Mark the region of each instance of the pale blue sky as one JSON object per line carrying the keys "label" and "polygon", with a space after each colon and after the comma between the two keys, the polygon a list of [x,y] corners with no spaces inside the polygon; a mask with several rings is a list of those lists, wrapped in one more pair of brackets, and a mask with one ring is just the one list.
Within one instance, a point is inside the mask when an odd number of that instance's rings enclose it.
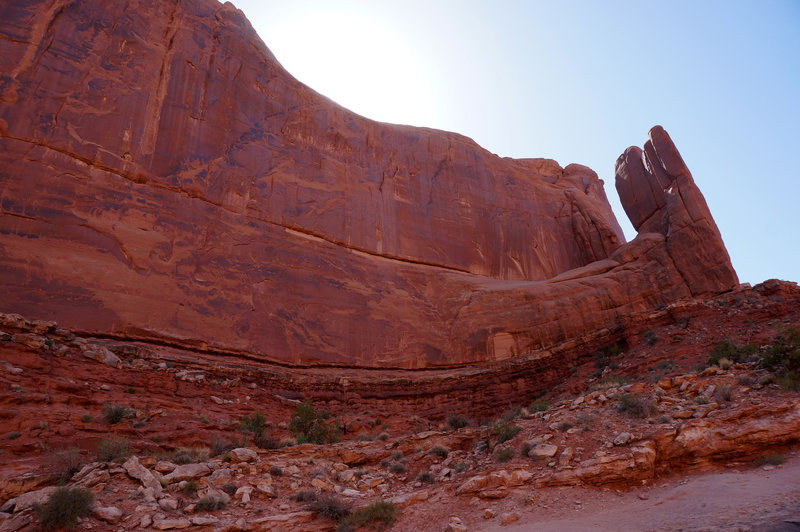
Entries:
{"label": "pale blue sky", "polygon": [[389,1],[235,0],[276,57],[293,75],[316,90],[356,112],[378,120],[432,127],[463,133],[500,156],[555,158],[562,166],[574,161],[592,167],[606,183],[606,191],[629,240],[634,233],[619,205],[613,183],[613,164],[628,145],[642,145],[651,126],[661,123],[672,136],[709,203],[741,281],[755,284],[771,277],[800,282],[800,213],[796,185],[800,172],[800,0],[652,2],[630,1]]}

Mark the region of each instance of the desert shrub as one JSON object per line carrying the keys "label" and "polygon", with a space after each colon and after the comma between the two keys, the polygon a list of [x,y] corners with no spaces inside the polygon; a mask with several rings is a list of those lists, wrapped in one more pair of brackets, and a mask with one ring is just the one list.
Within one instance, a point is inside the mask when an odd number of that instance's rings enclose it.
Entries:
{"label": "desert shrub", "polygon": [[276,439],[270,436],[264,435],[253,437],[253,442],[255,446],[261,449],[276,449],[280,447],[280,442]]}
{"label": "desert shrub", "polygon": [[753,386],[757,381],[753,376],[745,374],[736,376],[736,382],[743,386]]}
{"label": "desert shrub", "polygon": [[210,449],[203,447],[194,447],[192,448],[180,447],[171,454],[170,461],[179,465],[184,464],[204,462],[208,460],[210,455]]}
{"label": "desert shrub", "polygon": [[266,420],[265,416],[258,411],[256,411],[250,416],[243,416],[239,423],[239,431],[246,433],[250,433],[255,437],[259,437],[263,435]]}
{"label": "desert shrub", "polygon": [[565,432],[574,426],[574,424],[570,421],[565,420],[558,423],[557,423],[555,428],[560,432]]}
{"label": "desert shrub", "polygon": [[790,326],[773,338],[773,344],[766,349],[762,361],[762,366],[766,369],[775,373],[776,380],[781,387],[786,390],[800,390],[800,330]]}
{"label": "desert shrub", "polygon": [[652,347],[656,344],[658,340],[657,336],[653,330],[647,330],[642,334],[641,338],[647,345]]}
{"label": "desert shrub", "polygon": [[97,454],[98,460],[105,462],[112,461],[130,455],[129,445],[129,441],[123,437],[118,438],[104,439],[99,442]]}
{"label": "desert shrub", "polygon": [[222,438],[212,437],[210,443],[210,450],[211,456],[218,456],[225,453],[230,450],[236,448],[243,447],[246,442],[238,442],[237,440],[229,441]]}
{"label": "desert shrub", "polygon": [[6,438],[10,440],[14,440],[20,437],[20,433],[17,431],[11,431],[6,434]]}
{"label": "desert shrub", "polygon": [[595,366],[599,375],[607,367],[613,370],[617,368],[617,364],[613,359],[622,353],[624,349],[623,343],[617,342],[597,351],[594,355]]}
{"label": "desert shrub", "polygon": [[497,439],[497,443],[503,443],[512,439],[521,431],[520,427],[514,424],[500,422],[502,423],[495,424],[493,429],[496,435]]}
{"label": "desert shrub", "polygon": [[390,472],[397,474],[402,474],[407,472],[406,468],[402,463],[398,462],[394,462],[388,468]]}
{"label": "desert shrub", "polygon": [[190,496],[194,496],[197,491],[198,487],[197,483],[193,480],[187,480],[181,487],[181,492],[185,495]]}
{"label": "desert shrub", "polygon": [[336,532],[349,532],[361,527],[368,527],[382,530],[392,525],[396,518],[397,511],[395,505],[390,502],[381,500],[372,503],[365,508],[361,508],[352,513],[342,520]]}
{"label": "desert shrub", "polygon": [[790,326],[776,336],[773,340],[773,344],[766,349],[762,361],[762,365],[765,369],[772,370],[779,368],[792,371],[800,371],[800,330]]}
{"label": "desert shrub", "polygon": [[550,407],[549,401],[546,399],[538,399],[532,403],[528,408],[529,412],[533,413],[534,412],[542,412],[547,411]]}
{"label": "desert shrub", "polygon": [[270,475],[275,476],[281,476],[283,475],[283,471],[280,467],[276,466],[270,466],[269,470],[268,471]]}
{"label": "desert shrub", "polygon": [[714,396],[717,401],[726,402],[730,401],[733,396],[733,386],[729,385],[721,385],[716,388]]}
{"label": "desert shrub", "polygon": [[206,495],[198,500],[195,504],[195,511],[212,511],[224,508],[226,503],[224,499],[220,497],[213,495]]}
{"label": "desert shrub", "polygon": [[510,461],[513,457],[515,453],[513,448],[506,447],[504,448],[500,448],[495,451],[495,458],[498,462],[503,463]]}
{"label": "desert shrub", "polygon": [[237,488],[235,484],[227,483],[222,485],[220,489],[225,493],[230,496],[234,496],[236,492]]}
{"label": "desert shrub", "polygon": [[757,379],[757,383],[760,385],[767,385],[775,382],[775,375],[769,373],[767,374],[762,375]]}
{"label": "desert shrub", "polygon": [[520,447],[520,454],[523,456],[528,456],[529,453],[533,446],[532,442],[528,441],[525,441]]}
{"label": "desert shrub", "polygon": [[783,464],[785,461],[785,456],[782,454],[769,454],[758,458],[754,462],[755,467],[760,467],[766,465],[770,465],[777,466]]}
{"label": "desert shrub", "polygon": [[637,394],[628,393],[620,396],[618,402],[618,409],[627,416],[635,418],[647,418],[651,413],[653,408],[650,402],[645,398]]}
{"label": "desert shrub", "polygon": [[54,530],[63,528],[70,530],[76,526],[79,518],[89,515],[93,499],[92,494],[87,490],[80,488],[60,487],[54,491],[44,504],[34,506],[34,512],[41,528],[45,530]]}
{"label": "desert shrub", "polygon": [[674,364],[672,360],[663,360],[654,365],[654,370],[661,372],[668,372],[674,370]]}
{"label": "desert shrub", "polygon": [[469,425],[469,420],[466,416],[460,415],[453,415],[455,416],[450,416],[447,420],[448,425],[454,430],[460,429]]}
{"label": "desert shrub", "polygon": [[725,358],[722,358],[718,360],[718,366],[723,370],[727,370],[731,368],[733,366],[734,362],[729,359]]}
{"label": "desert shrub", "polygon": [[437,445],[437,446],[432,447],[429,452],[435,456],[436,456],[443,459],[447,457],[449,453],[449,451],[445,448],[441,446]]}
{"label": "desert shrub", "polygon": [[337,495],[325,492],[317,495],[314,500],[309,502],[308,509],[317,513],[322,516],[338,521],[349,515],[351,506]]}
{"label": "desert shrub", "polygon": [[381,441],[385,441],[389,439],[389,434],[385,432],[381,432],[377,437],[377,439]]}
{"label": "desert shrub", "polygon": [[289,430],[296,436],[298,443],[301,443],[301,438],[305,442],[320,444],[333,443],[338,441],[339,434],[341,429],[338,423],[329,423],[325,420],[329,419],[330,415],[327,411],[319,411],[315,410],[311,402],[307,400],[297,406],[290,419]]}
{"label": "desert shrub", "polygon": [[400,460],[402,457],[403,459],[403,454],[401,451],[397,450],[392,453],[391,458],[394,460]]}
{"label": "desert shrub", "polygon": [[715,365],[720,366],[721,361],[727,358],[729,364],[750,360],[755,356],[757,349],[754,345],[750,344],[739,346],[732,342],[725,340],[716,343],[712,348],[708,362],[709,367]]}
{"label": "desert shrub", "polygon": [[56,475],[58,484],[65,484],[70,480],[72,476],[80,470],[84,461],[80,454],[79,448],[74,447],[58,451],[49,456],[47,460],[48,468]]}
{"label": "desert shrub", "polygon": [[135,413],[128,406],[122,405],[107,405],[102,408],[102,414],[106,422],[111,425],[121,422],[124,419],[134,417]]}
{"label": "desert shrub", "polygon": [[456,463],[454,467],[454,470],[456,474],[462,473],[463,472],[468,468],[468,464],[463,461],[459,461],[461,462]]}
{"label": "desert shrub", "polygon": [[599,382],[593,386],[593,390],[605,390],[622,386],[628,383],[629,379],[625,377],[617,375],[610,375]]}
{"label": "desert shrub", "polygon": [[780,388],[787,391],[800,391],[800,372],[794,371],[781,370],[776,375],[776,381]]}
{"label": "desert shrub", "polygon": [[91,415],[86,414],[82,416],[81,417],[81,421],[85,423],[88,423],[92,421],[92,419]]}
{"label": "desert shrub", "polygon": [[696,404],[708,404],[709,402],[709,398],[703,395],[699,395],[701,396],[697,396],[694,400]]}
{"label": "desert shrub", "polygon": [[417,478],[418,481],[430,484],[433,484],[435,481],[433,474],[428,471],[424,471],[419,474]]}
{"label": "desert shrub", "polygon": [[297,502],[311,502],[317,500],[317,495],[315,491],[309,490],[301,490],[290,497],[291,500]]}

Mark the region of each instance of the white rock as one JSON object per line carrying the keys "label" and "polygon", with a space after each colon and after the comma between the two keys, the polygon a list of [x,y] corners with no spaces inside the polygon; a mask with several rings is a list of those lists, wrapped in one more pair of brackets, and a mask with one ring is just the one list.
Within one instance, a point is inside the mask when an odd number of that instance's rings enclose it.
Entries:
{"label": "white rock", "polygon": [[155,496],[159,496],[162,492],[162,487],[160,483],[153,473],[142,465],[136,456],[132,456],[123,463],[123,467],[129,476],[140,481],[145,488],[151,490]]}
{"label": "white rock", "polygon": [[632,441],[633,437],[631,433],[626,432],[622,432],[614,438],[613,443],[615,446],[619,446],[624,445]]}
{"label": "white rock", "polygon": [[110,507],[96,507],[98,506],[92,508],[92,514],[99,519],[113,524],[118,522],[122,517],[123,513],[121,509],[112,506]]}
{"label": "white rock", "polygon": [[210,474],[211,470],[206,463],[194,463],[190,464],[178,465],[171,473],[163,477],[164,481],[170,484],[184,480],[193,480]]}
{"label": "white rock", "polygon": [[237,448],[229,451],[228,455],[233,463],[248,462],[254,462],[258,460],[258,456],[256,452],[250,449],[244,448]]}
{"label": "white rock", "polygon": [[532,458],[542,458],[546,457],[548,458],[553,457],[557,453],[558,449],[556,445],[542,443],[535,446],[528,451],[528,456]]}

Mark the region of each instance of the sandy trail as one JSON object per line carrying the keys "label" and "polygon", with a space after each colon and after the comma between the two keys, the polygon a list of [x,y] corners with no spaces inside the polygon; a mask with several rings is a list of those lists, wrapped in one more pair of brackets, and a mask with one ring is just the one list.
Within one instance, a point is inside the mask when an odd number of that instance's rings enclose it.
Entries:
{"label": "sandy trail", "polygon": [[[647,490],[639,490],[623,494],[600,493],[571,511],[579,515],[557,518],[523,514],[520,520],[502,527],[496,521],[475,529],[487,531],[539,531],[543,532],[616,531],[738,530],[767,531],[800,531],[800,457],[794,455],[791,460],[772,470],[754,469],[695,475]],[[588,495],[583,490],[579,496]]]}

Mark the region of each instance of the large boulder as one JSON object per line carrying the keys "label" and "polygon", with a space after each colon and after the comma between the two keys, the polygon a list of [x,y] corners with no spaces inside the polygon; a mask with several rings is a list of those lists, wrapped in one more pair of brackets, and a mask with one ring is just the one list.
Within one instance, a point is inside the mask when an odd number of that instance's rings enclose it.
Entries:
{"label": "large boulder", "polygon": [[655,128],[644,151],[649,166],[637,166],[637,150],[628,151],[618,176],[630,176],[622,200],[641,233],[627,245],[598,178],[589,168],[574,164],[562,168],[552,160],[500,158],[456,133],[374,122],[346,110],[303,85],[284,70],[235,6],[210,0],[179,2],[89,0],[64,4],[33,0],[0,6],[0,293],[0,310],[59,322],[64,328],[251,355],[287,366],[331,365],[382,368],[426,368],[494,363],[536,353],[540,359],[561,342],[619,326],[621,317],[696,295],[729,290],[737,283],[722,242],[698,190],[663,130]]}

